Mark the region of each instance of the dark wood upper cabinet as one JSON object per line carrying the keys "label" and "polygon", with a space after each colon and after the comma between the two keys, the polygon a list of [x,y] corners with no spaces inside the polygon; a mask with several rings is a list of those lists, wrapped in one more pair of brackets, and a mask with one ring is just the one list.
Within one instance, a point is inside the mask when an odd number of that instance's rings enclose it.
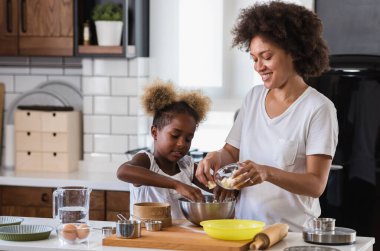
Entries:
{"label": "dark wood upper cabinet", "polygon": [[18,55],[18,0],[0,0],[0,55],[5,56],[11,56]]}
{"label": "dark wood upper cabinet", "polygon": [[0,0],[0,55],[39,56],[74,56],[74,0]]}

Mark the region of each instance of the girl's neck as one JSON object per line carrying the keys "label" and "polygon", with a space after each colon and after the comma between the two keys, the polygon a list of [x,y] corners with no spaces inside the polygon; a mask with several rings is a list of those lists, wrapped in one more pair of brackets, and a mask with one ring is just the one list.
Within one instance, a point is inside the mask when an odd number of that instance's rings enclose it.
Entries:
{"label": "girl's neck", "polygon": [[177,162],[171,162],[165,159],[154,156],[155,160],[160,169],[165,173],[171,176],[172,176],[180,172],[179,166],[178,166]]}

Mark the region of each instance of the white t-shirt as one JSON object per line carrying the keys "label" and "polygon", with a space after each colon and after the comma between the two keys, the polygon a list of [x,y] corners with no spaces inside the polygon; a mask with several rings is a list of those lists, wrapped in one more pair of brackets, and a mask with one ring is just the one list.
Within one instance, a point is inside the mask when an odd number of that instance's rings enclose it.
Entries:
{"label": "white t-shirt", "polygon": [[[240,149],[239,161],[251,160],[259,164],[270,166],[291,172],[300,173],[306,172],[306,155],[323,154],[334,156],[338,138],[338,125],[335,108],[332,102],[312,87],[308,87],[300,97],[282,114],[272,119],[267,115],[265,108],[265,100],[268,90],[263,85],[253,87],[246,97],[234,124],[226,140],[228,144]],[[309,217],[317,217],[321,214],[319,200],[311,197],[294,194],[268,182],[264,182],[258,185],[242,189],[236,206],[235,217],[242,219],[251,219],[260,220],[270,224],[277,222],[287,223],[292,231],[300,231]]]}
{"label": "white t-shirt", "polygon": [[[133,206],[135,203],[146,202],[162,202],[169,203],[171,207],[171,215],[173,219],[185,219],[180,209],[178,199],[182,197],[178,192],[173,189],[164,188],[151,186],[142,186],[136,187],[132,184],[129,184],[130,192],[130,211],[133,215]],[[191,186],[194,173],[194,163],[191,157],[186,155],[178,161],[178,165],[180,169],[180,172],[173,176],[168,175],[161,170],[155,160],[153,154],[145,151],[141,151],[149,156],[150,162],[150,171],[175,179]]]}

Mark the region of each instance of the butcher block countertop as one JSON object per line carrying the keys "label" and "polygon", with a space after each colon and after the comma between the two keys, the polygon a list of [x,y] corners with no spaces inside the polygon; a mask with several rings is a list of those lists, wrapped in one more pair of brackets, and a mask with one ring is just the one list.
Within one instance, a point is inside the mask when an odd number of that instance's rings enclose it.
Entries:
{"label": "butcher block countertop", "polygon": [[[37,241],[28,241],[24,242],[6,241],[0,240],[0,250],[19,251],[34,251],[73,250],[80,251],[84,250],[105,251],[120,251],[129,250],[133,251],[156,250],[171,250],[169,249],[157,249],[141,247],[142,248],[130,247],[103,246],[102,243],[101,230],[94,230],[87,243],[72,245],[61,243],[54,230],[50,235],[49,239]],[[352,245],[334,246],[330,246],[328,247],[336,248],[342,251],[359,251],[372,250],[375,239],[368,237],[357,237],[356,243]],[[283,240],[268,250],[281,251],[285,249],[283,248],[294,246],[308,246],[313,245],[304,242],[302,239],[302,234],[292,232]],[[46,218],[30,218],[24,217],[24,222],[21,224],[36,224],[49,225],[55,227],[59,224],[55,220]],[[105,226],[115,226],[115,222],[95,221],[91,221],[90,223],[93,227],[98,228]],[[181,239],[181,233],[173,233],[173,239]],[[201,227],[197,232],[201,235],[205,235]],[[144,237],[149,241],[147,235]],[[141,241],[144,236],[143,231]],[[197,249],[191,248],[191,250],[199,250]],[[219,249],[211,249],[215,251]],[[151,232],[152,235],[155,232]],[[204,240],[207,237],[203,237]]]}

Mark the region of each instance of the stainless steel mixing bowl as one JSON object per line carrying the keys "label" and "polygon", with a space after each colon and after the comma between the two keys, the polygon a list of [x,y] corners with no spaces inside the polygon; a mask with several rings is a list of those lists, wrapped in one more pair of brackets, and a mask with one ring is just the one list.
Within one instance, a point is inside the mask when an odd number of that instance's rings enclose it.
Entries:
{"label": "stainless steel mixing bowl", "polygon": [[234,217],[236,201],[231,199],[222,202],[218,202],[214,201],[214,196],[210,195],[204,195],[205,202],[192,202],[188,200],[183,198],[179,199],[180,207],[183,214],[189,221],[196,225],[200,226],[201,221],[217,219],[230,219]]}

